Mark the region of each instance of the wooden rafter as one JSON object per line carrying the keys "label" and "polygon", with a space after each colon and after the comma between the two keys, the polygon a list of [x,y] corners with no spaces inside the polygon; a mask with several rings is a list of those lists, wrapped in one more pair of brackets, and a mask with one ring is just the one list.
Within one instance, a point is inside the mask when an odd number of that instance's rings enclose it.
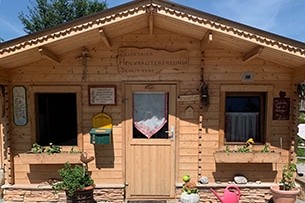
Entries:
{"label": "wooden rafter", "polygon": [[149,32],[152,36],[153,33],[154,27],[154,19],[153,15],[149,15]]}
{"label": "wooden rafter", "polygon": [[102,27],[101,29],[100,27],[99,32],[102,39],[106,45],[106,46],[110,48],[111,47],[110,40],[109,42],[108,38],[105,33]]}
{"label": "wooden rafter", "polygon": [[210,45],[211,41],[212,43],[213,37],[212,31],[207,31],[204,36],[202,40],[201,41],[201,51],[204,51],[207,47],[209,43]]}
{"label": "wooden rafter", "polygon": [[152,36],[154,29],[154,15],[157,11],[157,9],[155,7],[151,6],[149,6],[146,11],[146,14],[147,12],[149,16],[148,20],[149,28],[149,32]]}
{"label": "wooden rafter", "polygon": [[243,61],[246,62],[251,60],[255,58],[261,54],[264,48],[263,46],[258,46],[248,52],[243,56]]}
{"label": "wooden rafter", "polygon": [[49,50],[44,47],[39,47],[38,50],[41,56],[46,58],[57,63],[60,63],[60,59],[59,58],[56,54]]}

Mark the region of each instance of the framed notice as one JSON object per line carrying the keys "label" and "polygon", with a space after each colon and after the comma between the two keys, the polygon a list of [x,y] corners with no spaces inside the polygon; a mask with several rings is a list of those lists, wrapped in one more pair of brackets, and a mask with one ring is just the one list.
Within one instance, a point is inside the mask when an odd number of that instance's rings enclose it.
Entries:
{"label": "framed notice", "polygon": [[89,105],[115,105],[116,103],[116,87],[114,86],[89,86]]}

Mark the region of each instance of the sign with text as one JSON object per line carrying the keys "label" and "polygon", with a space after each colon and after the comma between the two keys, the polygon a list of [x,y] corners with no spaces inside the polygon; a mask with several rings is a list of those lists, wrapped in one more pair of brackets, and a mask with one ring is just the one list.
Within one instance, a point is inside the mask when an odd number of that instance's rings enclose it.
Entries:
{"label": "sign with text", "polygon": [[115,105],[116,103],[116,90],[115,86],[89,86],[89,104],[92,105]]}
{"label": "sign with text", "polygon": [[154,74],[159,72],[163,69],[171,69],[175,70],[184,69],[188,67],[188,54],[186,50],[175,51],[171,52],[170,51],[154,49],[150,48],[118,48],[118,61],[119,73],[123,75],[137,76],[139,75]]}
{"label": "sign with text", "polygon": [[289,120],[290,106],[290,98],[274,98],[273,103],[273,120]]}

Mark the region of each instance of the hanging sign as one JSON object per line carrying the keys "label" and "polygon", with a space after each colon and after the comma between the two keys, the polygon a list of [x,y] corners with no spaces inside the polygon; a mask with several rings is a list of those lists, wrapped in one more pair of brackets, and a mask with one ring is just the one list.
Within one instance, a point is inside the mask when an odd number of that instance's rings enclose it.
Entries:
{"label": "hanging sign", "polygon": [[19,126],[23,126],[27,124],[28,120],[27,111],[27,105],[26,94],[26,90],[24,86],[14,86],[13,89],[12,93],[13,95],[13,105],[14,121],[15,125]]}

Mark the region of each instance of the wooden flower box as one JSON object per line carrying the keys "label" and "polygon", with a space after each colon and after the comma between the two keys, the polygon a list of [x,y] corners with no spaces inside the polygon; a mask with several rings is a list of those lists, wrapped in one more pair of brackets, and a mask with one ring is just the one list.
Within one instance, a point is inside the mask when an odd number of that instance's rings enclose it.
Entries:
{"label": "wooden flower box", "polygon": [[265,152],[267,153],[259,152],[253,152],[249,153],[243,152],[232,152],[228,153],[224,152],[216,152],[215,154],[214,152],[215,162],[218,163],[274,163],[278,162],[279,158],[280,158],[281,154],[280,152]]}
{"label": "wooden flower box", "polygon": [[79,164],[81,163],[80,158],[80,153],[63,153],[49,154],[51,155],[44,153],[39,154],[27,153],[20,153],[19,156],[21,160],[22,163],[27,164],[63,164],[67,162],[71,163],[72,164]]}

